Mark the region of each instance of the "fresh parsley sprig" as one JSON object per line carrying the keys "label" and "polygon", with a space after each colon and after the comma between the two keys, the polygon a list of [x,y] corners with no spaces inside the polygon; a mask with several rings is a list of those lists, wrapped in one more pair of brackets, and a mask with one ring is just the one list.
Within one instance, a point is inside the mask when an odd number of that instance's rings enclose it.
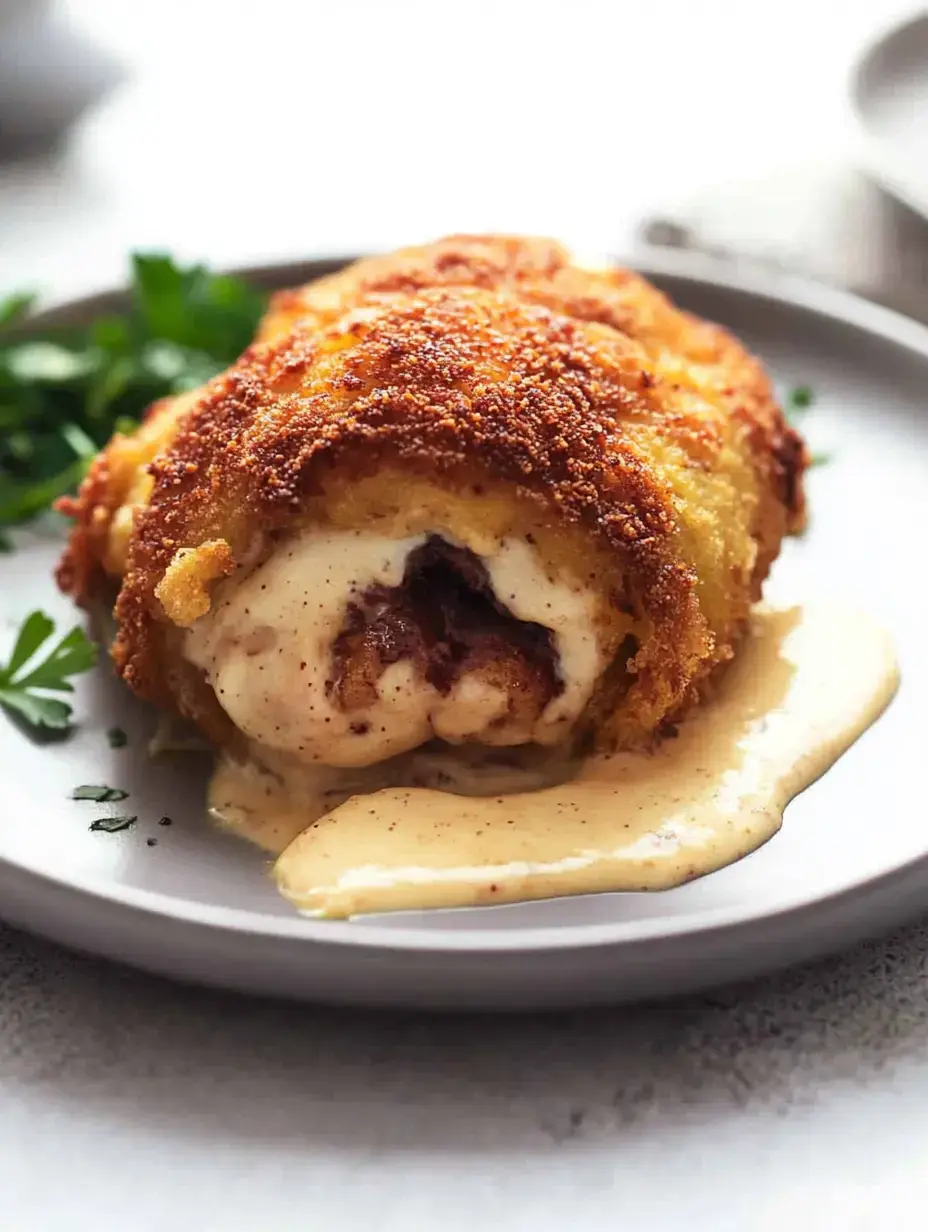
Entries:
{"label": "fresh parsley sprig", "polygon": [[237,278],[213,274],[201,266],[181,267],[166,255],[138,254],[132,258],[130,301],[126,314],[103,316],[84,329],[47,329],[38,334],[27,327],[34,300],[29,294],[15,294],[0,302],[0,528],[31,519],[79,483],[90,460],[116,430],[130,429],[149,405],[160,397],[195,388],[235,360],[251,342],[264,305],[264,296]]}
{"label": "fresh parsley sprig", "polygon": [[71,726],[72,708],[68,703],[49,694],[74,692],[68,678],[90,669],[97,660],[98,648],[77,626],[48,648],[55,626],[53,620],[42,611],[34,611],[23,622],[6,666],[0,666],[0,706],[29,727],[40,731],[65,733]]}

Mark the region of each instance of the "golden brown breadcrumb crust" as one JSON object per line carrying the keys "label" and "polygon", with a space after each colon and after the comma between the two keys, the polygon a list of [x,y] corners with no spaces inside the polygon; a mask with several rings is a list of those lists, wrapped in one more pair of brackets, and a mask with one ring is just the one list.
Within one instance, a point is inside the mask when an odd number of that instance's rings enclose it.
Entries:
{"label": "golden brown breadcrumb crust", "polygon": [[[802,524],[805,448],[780,414],[763,368],[726,331],[680,312],[645,281],[624,270],[587,271],[569,265],[566,251],[551,242],[495,237],[454,237],[431,246],[361,262],[308,288],[276,295],[257,344],[182,415],[167,415],[162,454],[149,465],[154,486],[131,538],[129,566],[117,607],[120,631],[114,652],[118,668],[137,693],[196,718],[215,742],[228,743],[236,735],[201,674],[181,654],[181,635],[155,595],[179,550],[203,546],[246,566],[280,536],[324,520],[327,495],[386,469],[436,479],[454,493],[504,493],[517,523],[522,509],[590,539],[614,561],[616,600],[632,612],[638,633],[633,660],[612,672],[621,714],[598,716],[622,745],[644,740],[699,693],[714,665],[728,657],[784,534]],[[101,537],[126,493],[112,490],[106,453],[94,467],[71,510],[79,521],[58,577],[64,587],[86,600],[103,556]]]}
{"label": "golden brown breadcrumb crust", "polygon": [[234,571],[236,566],[228,544],[224,539],[210,540],[193,547],[178,550],[154,590],[155,596],[169,620],[178,627],[188,628],[209,611],[211,605],[209,589],[211,583]]}
{"label": "golden brown breadcrumb crust", "polygon": [[153,484],[147,468],[157,454],[169,445],[183,416],[197,403],[198,392],[160,399],[149,408],[139,428],[130,435],[117,433],[93,461],[75,497],[63,497],[55,504],[58,511],[74,519],[75,525],[55,576],[61,589],[85,605],[112,589],[112,580],[123,576],[133,525],[135,508],[148,500]]}
{"label": "golden brown breadcrumb crust", "polygon": [[[803,473],[808,460],[801,438],[787,425],[777,405],[764,368],[727,330],[678,309],[644,278],[624,268],[585,269],[572,264],[568,250],[552,240],[506,236],[454,235],[433,243],[354,262],[341,271],[298,288],[275,293],[257,334],[257,342],[277,340],[298,324],[307,331],[329,326],[351,307],[382,304],[392,298],[434,286],[473,286],[487,289],[510,288],[522,298],[548,306],[572,318],[606,324],[640,343],[650,355],[666,365],[676,363],[711,396],[716,396],[743,426],[760,485],[778,498],[784,508],[783,534],[801,529],[804,521]],[[144,453],[128,456],[115,443],[136,438],[118,438],[97,458],[76,498],[64,498],[58,507],[77,522],[57,575],[61,588],[86,604],[98,590],[106,572],[122,572],[124,551],[107,552],[111,521],[127,496],[127,469],[148,464],[159,448],[166,449],[196,395],[157,402],[146,419]],[[757,572],[764,577],[779,547],[775,536],[761,542]]]}
{"label": "golden brown breadcrumb crust", "polygon": [[[757,588],[749,570],[731,578],[710,573],[702,582],[723,592],[716,603],[723,616],[712,629],[697,596],[700,560],[682,543],[674,494],[668,483],[672,467],[709,472],[728,444],[729,418],[688,390],[665,383],[639,347],[613,330],[576,321],[499,292],[431,289],[393,302],[374,316],[350,317],[318,335],[296,332],[275,346],[254,348],[187,418],[169,453],[153,463],[155,491],[136,528],[127,577],[116,609],[121,628],[115,651],[120,670],[137,692],[166,703],[169,689],[198,718],[210,707],[176,650],[177,640],[154,593],[179,550],[222,538],[240,560],[255,542],[293,528],[306,504],[330,485],[349,485],[385,466],[441,477],[451,488],[507,485],[517,498],[540,503],[554,523],[580,524],[614,552],[617,571],[628,583],[634,609],[651,627],[635,661],[636,681],[625,706],[646,726],[674,709],[713,662],[725,656]],[[187,677],[181,690],[165,669],[166,660]]]}
{"label": "golden brown breadcrumb crust", "polygon": [[504,236],[454,235],[437,242],[359,261],[332,275],[295,290],[284,290],[273,295],[256,341],[274,341],[302,320],[309,328],[328,325],[350,306],[374,303],[434,286],[473,286],[489,289],[512,288],[523,300],[542,304],[575,319],[602,323],[635,340],[660,363],[675,360],[688,369],[690,377],[713,390],[749,429],[749,443],[764,482],[773,486],[789,515],[789,531],[800,529],[805,511],[801,476],[807,461],[801,439],[785,423],[762,365],[727,330],[681,310],[644,278],[619,266],[587,269],[573,263],[569,250],[553,240]]}

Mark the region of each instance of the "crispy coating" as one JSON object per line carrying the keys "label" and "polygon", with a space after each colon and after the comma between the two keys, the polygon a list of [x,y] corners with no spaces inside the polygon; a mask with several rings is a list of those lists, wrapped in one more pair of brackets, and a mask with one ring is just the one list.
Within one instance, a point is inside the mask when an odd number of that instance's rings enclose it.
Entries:
{"label": "crispy coating", "polygon": [[61,589],[86,605],[124,576],[136,512],[147,503],[153,488],[153,481],[148,468],[158,453],[169,447],[183,416],[197,404],[199,391],[158,400],[151,406],[139,428],[132,435],[115,434],[106,447],[93,461],[76,497],[64,497],[55,505],[59,511],[76,520],[68,545],[55,575]]}
{"label": "crispy coating", "polygon": [[[256,340],[274,341],[300,322],[310,329],[331,324],[348,306],[375,305],[431,286],[473,286],[489,289],[511,288],[523,301],[541,304],[574,319],[605,324],[640,343],[669,379],[677,369],[681,380],[700,388],[707,397],[718,401],[743,424],[761,482],[773,488],[783,504],[788,532],[800,530],[805,516],[801,477],[807,461],[801,439],[785,425],[763,366],[726,330],[679,309],[664,295],[636,273],[619,267],[585,268],[572,262],[568,249],[552,240],[502,236],[455,235],[431,244],[363,260],[299,289],[274,294]],[[759,568],[765,574],[774,556],[761,544]]]}
{"label": "crispy coating", "polygon": [[[551,567],[596,591],[612,659],[586,715],[603,745],[645,744],[702,693],[715,666],[729,657],[784,533],[802,525],[804,446],[783,420],[762,367],[727,332],[682,313],[646,282],[625,270],[580,270],[555,243],[494,237],[454,237],[431,246],[358,263],[303,290],[276,295],[257,344],[225,375],[181,407],[162,407],[145,428],[134,471],[119,437],[97,461],[71,510],[79,521],[58,576],[63,586],[86,600],[103,568],[117,574],[123,567],[112,529],[130,526],[128,569],[116,609],[120,630],[114,652],[119,671],[138,693],[195,719],[216,743],[233,744],[238,736],[201,672],[184,659],[181,624],[159,600],[174,571],[200,611],[216,573],[250,568],[286,536],[308,527],[381,527],[396,535],[467,523],[468,533],[519,535],[535,545]],[[203,577],[191,577],[192,549],[205,549]]]}
{"label": "crispy coating", "polygon": [[169,620],[181,627],[190,627],[210,610],[211,602],[209,587],[212,582],[234,571],[236,565],[225,539],[210,540],[195,547],[183,548],[176,552],[154,592]]}

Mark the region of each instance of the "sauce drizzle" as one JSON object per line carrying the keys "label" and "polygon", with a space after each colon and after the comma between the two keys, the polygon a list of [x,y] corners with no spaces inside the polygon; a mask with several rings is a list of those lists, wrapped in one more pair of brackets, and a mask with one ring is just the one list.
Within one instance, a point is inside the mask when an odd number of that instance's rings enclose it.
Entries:
{"label": "sauce drizzle", "polygon": [[758,608],[749,633],[710,701],[690,714],[676,734],[653,752],[590,757],[568,781],[517,794],[482,775],[461,770],[454,791],[397,786],[371,791],[377,782],[320,780],[315,800],[306,783],[226,762],[220,765],[211,792],[212,811],[223,823],[279,854],[273,872],[280,891],[301,911],[327,917],[434,907],[467,907],[590,892],[663,890],[728,865],[766,842],[779,829],[786,803],[823,774],[881,713],[897,689],[898,671],[891,637],[866,616],[837,605],[817,604],[802,608]]}

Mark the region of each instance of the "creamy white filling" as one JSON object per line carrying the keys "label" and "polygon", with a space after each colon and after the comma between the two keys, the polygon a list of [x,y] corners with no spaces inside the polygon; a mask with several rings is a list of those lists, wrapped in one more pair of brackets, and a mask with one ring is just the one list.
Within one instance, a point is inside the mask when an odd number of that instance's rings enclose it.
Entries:
{"label": "creamy white filling", "polygon": [[[494,593],[516,619],[539,624],[552,631],[559,658],[559,672],[564,690],[548,704],[541,720],[543,727],[554,729],[576,719],[587,702],[604,663],[595,626],[593,597],[586,588],[572,587],[563,581],[550,579],[544,571],[536,551],[520,539],[503,539],[494,555],[484,558]],[[548,743],[549,739],[541,738],[540,743]]]}
{"label": "creamy white filling", "polygon": [[[563,687],[529,731],[505,721],[509,700],[503,690],[465,674],[445,696],[426,682],[410,660],[390,664],[377,681],[377,700],[367,708],[343,711],[327,693],[334,643],[345,624],[347,606],[373,586],[398,587],[402,582],[408,554],[426,540],[426,534],[396,540],[361,531],[308,532],[282,547],[246,577],[220,585],[210,612],[198,620],[187,635],[186,654],[206,672],[218,699],[237,727],[258,744],[294,755],[301,761],[337,766],[365,766],[414,748],[436,735],[452,743],[474,741],[491,744],[538,743],[552,745],[563,739],[587,702],[605,662],[596,629],[594,595],[580,586],[548,577],[535,551],[523,541],[503,538],[492,545],[482,542],[479,551],[497,598],[519,620],[538,623],[552,630]],[[475,550],[469,543],[437,529],[446,541]]]}

